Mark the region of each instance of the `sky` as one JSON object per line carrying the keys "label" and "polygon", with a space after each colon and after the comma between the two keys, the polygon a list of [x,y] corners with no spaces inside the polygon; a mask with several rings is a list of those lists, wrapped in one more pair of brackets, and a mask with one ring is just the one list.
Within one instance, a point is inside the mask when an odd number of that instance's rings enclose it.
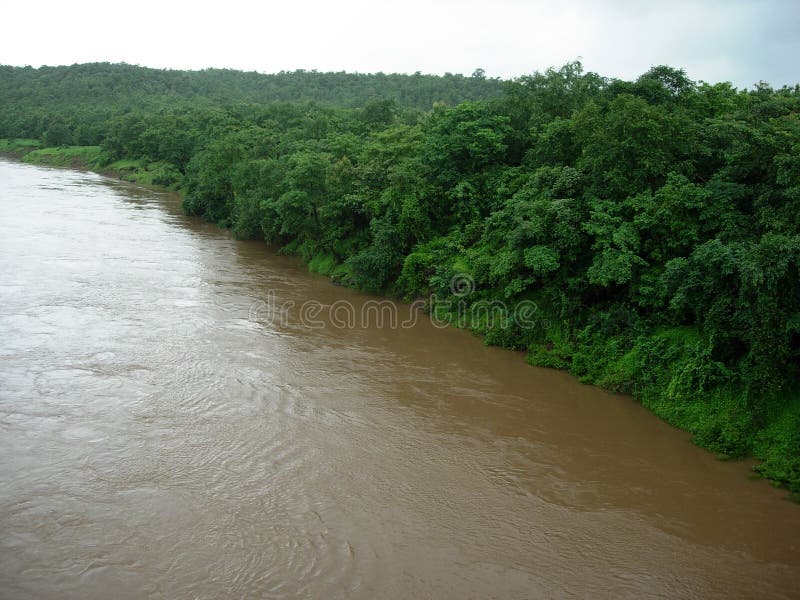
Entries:
{"label": "sky", "polygon": [[580,59],[586,70],[612,77],[632,80],[656,64],[684,68],[692,79],[710,82],[729,81],[738,87],[750,87],[762,80],[776,86],[800,83],[800,0],[549,0],[410,0],[390,2],[379,0],[279,1],[245,2],[240,0],[180,2],[138,0],[134,3],[87,1],[7,2],[0,12],[0,64],[40,66],[102,61],[123,62],[159,68],[196,69],[214,67],[266,72],[301,69],[325,71],[456,73],[470,74],[479,67],[490,77],[512,78]]}

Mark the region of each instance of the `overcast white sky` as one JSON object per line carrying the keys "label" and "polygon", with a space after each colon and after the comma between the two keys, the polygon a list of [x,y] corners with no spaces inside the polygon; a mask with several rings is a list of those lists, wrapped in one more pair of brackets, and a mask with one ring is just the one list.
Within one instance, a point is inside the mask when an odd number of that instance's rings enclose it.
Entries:
{"label": "overcast white sky", "polygon": [[691,78],[710,82],[727,81],[746,88],[763,79],[776,86],[800,82],[800,0],[652,0],[494,0],[412,0],[388,2],[373,0],[246,2],[239,0],[185,3],[145,0],[133,2],[61,1],[7,1],[0,12],[0,63],[16,65],[67,64],[96,61],[124,62],[162,68],[224,67],[265,72],[300,69],[471,74],[479,66],[490,76],[514,77],[580,58],[587,69],[609,76],[632,79],[658,63],[685,68]]}

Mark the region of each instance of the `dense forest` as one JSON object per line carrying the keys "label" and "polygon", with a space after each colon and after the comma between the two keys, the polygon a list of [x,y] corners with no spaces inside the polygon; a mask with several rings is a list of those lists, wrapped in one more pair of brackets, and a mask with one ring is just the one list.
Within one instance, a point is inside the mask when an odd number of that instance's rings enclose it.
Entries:
{"label": "dense forest", "polygon": [[[488,343],[525,350],[531,364],[568,369],[582,380],[630,394],[662,418],[693,433],[696,443],[726,457],[757,456],[759,473],[800,493],[800,87],[775,89],[763,84],[750,90],[693,81],[683,71],[660,65],[631,82],[604,78],[573,63],[509,81],[488,80],[479,68],[471,77],[298,72],[267,75],[220,70],[183,72],[104,64],[39,69],[0,67],[0,138],[28,138],[28,146],[67,147],[99,168],[111,168],[183,191],[185,211],[230,228],[240,238],[259,238],[301,258],[340,284],[407,299],[430,298],[437,317],[482,334]],[[464,302],[514,305],[526,300],[537,307],[536,325],[527,326],[511,316],[460,310]],[[451,285],[454,277],[466,277],[473,292],[467,296]]]}
{"label": "dense forest", "polygon": [[157,108],[174,108],[181,105],[195,109],[219,106],[230,107],[243,103],[312,102],[333,107],[358,108],[375,98],[395,101],[398,107],[428,111],[435,102],[442,102],[450,105],[467,100],[481,100],[502,96],[502,81],[485,77],[479,68],[472,77],[449,74],[441,77],[432,75],[325,73],[310,71],[283,72],[269,75],[222,69],[198,71],[159,70],[123,64],[93,63],[79,65],[41,68],[0,66],[0,121],[6,130],[5,137],[39,136],[49,129],[71,123],[76,144],[99,144],[105,133],[99,125],[110,116],[137,110],[151,111]]}

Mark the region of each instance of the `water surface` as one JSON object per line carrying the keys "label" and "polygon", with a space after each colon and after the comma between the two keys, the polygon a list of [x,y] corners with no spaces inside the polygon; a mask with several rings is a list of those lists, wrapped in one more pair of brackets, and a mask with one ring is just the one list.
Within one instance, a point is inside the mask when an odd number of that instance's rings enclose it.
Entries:
{"label": "water surface", "polygon": [[[0,161],[0,598],[541,598],[565,597],[796,598],[800,592],[800,509],[763,481],[749,481],[747,464],[720,462],[627,398],[582,385],[564,373],[527,367],[521,354],[487,347],[464,331],[439,329],[424,319],[406,330],[361,323],[353,328],[304,326],[299,307],[309,299],[326,306],[345,300],[358,309],[372,298],[336,286],[257,242],[237,242],[218,229],[180,216],[175,197],[85,173],[41,168]],[[280,319],[264,311],[266,301],[288,308]]]}

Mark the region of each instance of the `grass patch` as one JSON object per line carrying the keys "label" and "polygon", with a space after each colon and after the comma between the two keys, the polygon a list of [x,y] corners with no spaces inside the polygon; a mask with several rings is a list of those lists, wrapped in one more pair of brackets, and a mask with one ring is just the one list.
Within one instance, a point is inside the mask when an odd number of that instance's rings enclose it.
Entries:
{"label": "grass patch", "polygon": [[32,139],[14,138],[16,139],[0,139],[0,153],[23,154],[28,152],[33,149],[39,148],[41,145],[40,140]]}
{"label": "grass patch", "polygon": [[175,189],[182,183],[182,175],[170,164],[165,162],[128,159],[122,159],[104,166],[102,170],[110,172],[123,180],[140,184]]}
{"label": "grass patch", "polygon": [[785,403],[772,412],[767,425],[755,436],[753,447],[753,455],[762,461],[755,469],[760,475],[773,481],[785,485],[792,493],[792,499],[800,502],[800,393],[795,393],[790,395]]}
{"label": "grass patch", "polygon": [[31,164],[55,166],[60,167],[83,168],[96,168],[102,153],[100,146],[66,146],[64,147],[43,148],[30,151],[22,157],[23,161]]}
{"label": "grass patch", "polygon": [[323,275],[328,276],[332,274],[336,266],[335,257],[331,254],[315,254],[308,263],[308,267],[310,271]]}
{"label": "grass patch", "polygon": [[108,168],[115,171],[132,170],[137,170],[145,167],[145,163],[141,160],[129,159],[122,159],[109,164]]}

